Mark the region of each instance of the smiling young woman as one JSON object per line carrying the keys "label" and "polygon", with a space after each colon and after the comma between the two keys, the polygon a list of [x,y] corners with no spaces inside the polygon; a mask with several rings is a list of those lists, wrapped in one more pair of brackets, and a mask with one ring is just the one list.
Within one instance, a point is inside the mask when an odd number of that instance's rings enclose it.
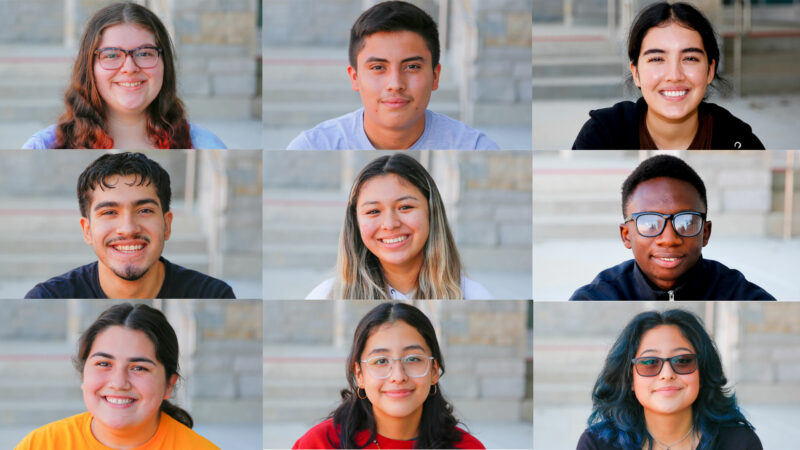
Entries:
{"label": "smiling young woman", "polygon": [[226,147],[213,133],[187,121],[183,104],[177,95],[177,80],[173,45],[165,26],[153,12],[135,3],[126,2],[111,4],[97,11],[89,21],[83,34],[73,70],[72,79],[65,93],[66,110],[56,124],[36,133],[22,147],[28,149],[60,148],[65,149],[155,148],[164,149],[213,148],[218,149]]}
{"label": "smiling young woman", "polygon": [[628,40],[628,53],[632,80],[642,95],[636,103],[628,101],[618,103],[612,107],[593,111],[574,142],[573,149],[764,149],[763,143],[751,132],[751,127],[723,108],[705,101],[709,86],[724,82],[719,74],[720,52],[712,25],[697,9],[686,3],[658,2],[641,11],[631,28]]}
{"label": "smiling young woman", "polygon": [[651,311],[638,314],[626,326],[612,347],[593,389],[593,409],[588,421],[589,428],[583,433],[577,446],[577,450],[618,450],[623,449],[670,450],[762,450],[762,446],[751,425],[740,411],[734,394],[727,388],[721,361],[713,342],[698,317],[687,311],[675,309],[661,312]]}
{"label": "smiling young woman", "polygon": [[328,419],[313,427],[294,444],[294,449],[312,449],[366,448],[373,449],[449,448],[480,449],[485,448],[479,440],[457,426],[458,422],[453,415],[453,407],[445,398],[439,382],[445,371],[444,362],[432,323],[423,313],[413,306],[401,303],[384,302],[369,311],[357,325],[347,363],[348,388],[341,392],[342,402],[330,415]]}
{"label": "smiling young woman", "polygon": [[109,307],[81,335],[74,364],[81,374],[83,398],[88,411],[50,424],[33,431],[19,443],[15,450],[106,449],[124,449],[153,450],[167,448],[180,448],[206,450],[218,450],[217,446],[191,430],[193,421],[189,413],[169,402],[179,376],[178,369],[179,348],[176,334],[161,312],[143,304],[133,305],[125,303]]}
{"label": "smiling young woman", "polygon": [[420,163],[408,155],[399,153],[380,157],[367,164],[357,176],[350,193],[344,224],[339,243],[337,277],[326,280],[309,293],[307,299],[450,299],[492,299],[491,295],[483,286],[464,275],[458,252],[448,224],[443,202],[433,179]]}

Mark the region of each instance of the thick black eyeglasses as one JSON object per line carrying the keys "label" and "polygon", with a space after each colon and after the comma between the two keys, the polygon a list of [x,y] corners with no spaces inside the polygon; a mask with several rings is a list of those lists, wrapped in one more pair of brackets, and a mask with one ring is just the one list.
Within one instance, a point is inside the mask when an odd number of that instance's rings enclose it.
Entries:
{"label": "thick black eyeglasses", "polygon": [[163,50],[154,46],[145,45],[129,50],[113,47],[100,48],[94,51],[98,58],[102,68],[111,70],[120,68],[124,63],[127,56],[131,56],[138,67],[144,69],[156,67],[159,57]]}
{"label": "thick black eyeglasses", "polygon": [[669,358],[651,357],[653,356],[635,358],[631,360],[638,375],[645,377],[653,377],[659,375],[663,367],[664,362],[668,361],[674,373],[682,375],[691,374],[697,370],[697,354],[681,354]]}
{"label": "thick black eyeglasses", "polygon": [[643,212],[633,213],[624,220],[623,225],[631,220],[635,221],[637,231],[641,236],[648,237],[655,237],[660,235],[664,230],[667,220],[671,219],[672,226],[676,234],[685,237],[693,237],[699,234],[702,230],[707,217],[705,213],[689,211],[672,214],[663,214],[655,212]]}

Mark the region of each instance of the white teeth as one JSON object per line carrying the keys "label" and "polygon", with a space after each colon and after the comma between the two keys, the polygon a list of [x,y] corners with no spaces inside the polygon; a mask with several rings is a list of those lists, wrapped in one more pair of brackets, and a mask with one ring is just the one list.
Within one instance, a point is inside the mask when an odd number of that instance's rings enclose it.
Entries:
{"label": "white teeth", "polygon": [[403,236],[392,239],[383,239],[382,241],[385,243],[389,244],[401,242],[407,239],[407,236]]}
{"label": "white teeth", "polygon": [[680,97],[684,95],[688,92],[687,90],[684,90],[680,91],[662,91],[661,94],[668,97]]}
{"label": "white teeth", "polygon": [[677,258],[659,258],[665,261],[670,262],[677,260]]}
{"label": "white teeth", "polygon": [[122,82],[118,83],[119,85],[127,87],[133,87],[141,85],[143,83],[140,81],[138,82]]}
{"label": "white teeth", "polygon": [[140,250],[145,246],[143,245],[123,245],[125,246],[120,245],[115,247],[117,250],[125,252],[134,252]]}
{"label": "white teeth", "polygon": [[106,397],[106,400],[110,403],[118,405],[123,405],[128,404],[133,402],[133,399],[125,398],[118,398]]}

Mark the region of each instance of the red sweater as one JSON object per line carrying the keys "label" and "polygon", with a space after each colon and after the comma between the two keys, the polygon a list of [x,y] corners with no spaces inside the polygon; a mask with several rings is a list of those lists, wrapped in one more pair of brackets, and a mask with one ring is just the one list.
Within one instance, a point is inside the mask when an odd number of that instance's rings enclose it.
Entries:
{"label": "red sweater", "polygon": [[[338,433],[339,427],[334,427],[332,419],[328,419],[313,427],[307,432],[294,444],[293,449],[336,449],[341,448]],[[378,445],[371,441],[364,449],[414,449],[417,440],[397,440],[378,435],[376,436]],[[454,448],[461,449],[485,449],[482,443],[470,434],[456,426],[461,435],[461,440],[454,444]],[[369,430],[362,430],[357,433],[355,438],[356,442],[362,445],[369,439]]]}

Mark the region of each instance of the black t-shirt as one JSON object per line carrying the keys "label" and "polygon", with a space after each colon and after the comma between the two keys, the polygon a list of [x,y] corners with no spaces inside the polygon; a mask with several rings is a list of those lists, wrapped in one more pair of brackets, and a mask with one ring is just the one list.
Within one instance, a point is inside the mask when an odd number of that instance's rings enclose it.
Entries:
{"label": "black t-shirt", "polygon": [[[155,298],[198,299],[231,299],[235,298],[233,291],[227,283],[196,271],[173,264],[164,258],[160,257],[165,269],[165,277],[159,292]],[[97,262],[93,262],[38,284],[26,294],[25,298],[38,299],[61,298],[93,298],[102,299],[107,298],[100,285]]]}
{"label": "black t-shirt", "polygon": [[[718,437],[718,441],[713,449],[703,447],[703,442],[696,448],[699,450],[763,450],[762,444],[754,431],[744,426],[739,427],[729,427],[721,428]],[[585,430],[579,440],[576,450],[628,450],[612,445],[600,440],[592,430]]]}

